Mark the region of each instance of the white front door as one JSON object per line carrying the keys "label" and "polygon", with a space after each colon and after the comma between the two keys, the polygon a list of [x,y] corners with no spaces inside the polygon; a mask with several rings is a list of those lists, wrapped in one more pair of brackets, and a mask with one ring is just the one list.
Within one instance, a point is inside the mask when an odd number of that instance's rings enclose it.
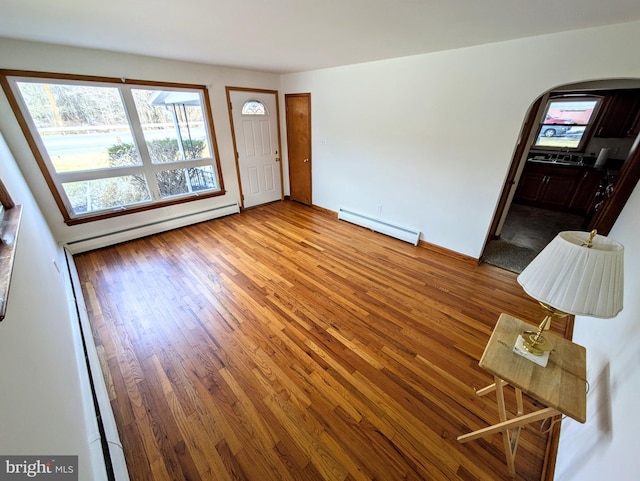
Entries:
{"label": "white front door", "polygon": [[282,199],[282,177],[278,129],[277,93],[228,89],[229,99],[231,106],[237,160],[244,206],[246,208]]}

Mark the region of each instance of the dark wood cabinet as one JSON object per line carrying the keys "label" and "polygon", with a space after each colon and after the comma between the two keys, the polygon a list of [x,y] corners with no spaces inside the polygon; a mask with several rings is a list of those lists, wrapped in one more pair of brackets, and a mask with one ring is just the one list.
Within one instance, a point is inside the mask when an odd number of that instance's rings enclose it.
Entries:
{"label": "dark wood cabinet", "polygon": [[516,194],[516,201],[540,207],[556,210],[563,210],[567,208],[572,196],[578,181],[577,172],[572,168],[567,168],[563,166],[556,166],[541,164],[528,163],[525,167]]}
{"label": "dark wood cabinet", "polygon": [[592,209],[595,204],[596,194],[602,174],[599,170],[574,166],[552,165],[547,164],[527,163],[524,170],[517,188],[514,201],[520,203],[553,210],[562,211],[585,215]]}
{"label": "dark wood cabinet", "polygon": [[595,137],[611,138],[622,138],[637,135],[639,127],[640,111],[640,91],[636,90],[629,90],[627,91],[618,91],[612,94],[606,99],[600,122],[597,126],[595,132]]}
{"label": "dark wood cabinet", "polygon": [[580,179],[579,179],[568,207],[570,211],[581,214],[586,214],[594,210],[598,199],[596,195],[599,189],[601,181],[603,178],[603,171],[590,169],[583,172]]}
{"label": "dark wood cabinet", "polygon": [[628,137],[636,138],[640,133],[640,101],[638,107],[638,108],[630,128],[627,134]]}
{"label": "dark wood cabinet", "polygon": [[532,171],[525,169],[522,175],[514,198],[521,203],[536,203],[540,201],[542,191],[546,184],[547,175],[542,173]]}

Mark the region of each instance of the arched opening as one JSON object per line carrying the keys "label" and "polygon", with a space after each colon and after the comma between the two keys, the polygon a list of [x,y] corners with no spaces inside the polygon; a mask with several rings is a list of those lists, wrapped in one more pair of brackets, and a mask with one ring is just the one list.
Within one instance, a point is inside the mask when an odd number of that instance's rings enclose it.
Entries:
{"label": "arched opening", "polygon": [[614,79],[564,85],[543,94],[530,106],[481,257],[481,261],[515,272],[520,272],[561,230],[595,230],[607,236],[640,177],[640,79]]}

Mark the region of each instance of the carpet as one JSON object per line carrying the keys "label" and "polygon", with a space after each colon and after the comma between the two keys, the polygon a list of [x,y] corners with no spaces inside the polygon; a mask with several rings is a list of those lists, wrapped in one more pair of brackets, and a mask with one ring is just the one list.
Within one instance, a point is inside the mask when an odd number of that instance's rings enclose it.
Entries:
{"label": "carpet", "polygon": [[513,272],[520,273],[533,259],[561,230],[579,230],[584,220],[583,216],[572,214],[552,211],[524,205],[512,204],[507,215],[499,240],[490,240],[483,253],[482,261]]}
{"label": "carpet", "polygon": [[487,263],[519,274],[533,259],[539,253],[536,249],[520,246],[501,239],[489,241],[483,255],[482,261]]}

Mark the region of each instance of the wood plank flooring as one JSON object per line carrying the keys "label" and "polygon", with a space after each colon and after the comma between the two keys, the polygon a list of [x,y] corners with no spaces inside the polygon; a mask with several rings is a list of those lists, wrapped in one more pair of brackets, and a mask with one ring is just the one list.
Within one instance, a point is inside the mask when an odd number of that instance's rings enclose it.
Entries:
{"label": "wood plank flooring", "polygon": [[[473,391],[492,382],[491,376],[478,367],[478,360],[501,311],[535,321],[542,318],[539,308],[517,285],[514,274],[487,265],[477,266],[398,241],[340,221],[330,213],[289,202],[279,202],[220,219],[76,256],[75,260],[132,480],[251,480],[349,480],[509,480],[500,435],[462,445],[455,437],[498,421],[494,395],[478,398]],[[517,480],[540,480],[547,436],[534,427],[524,431],[516,460]]]}

